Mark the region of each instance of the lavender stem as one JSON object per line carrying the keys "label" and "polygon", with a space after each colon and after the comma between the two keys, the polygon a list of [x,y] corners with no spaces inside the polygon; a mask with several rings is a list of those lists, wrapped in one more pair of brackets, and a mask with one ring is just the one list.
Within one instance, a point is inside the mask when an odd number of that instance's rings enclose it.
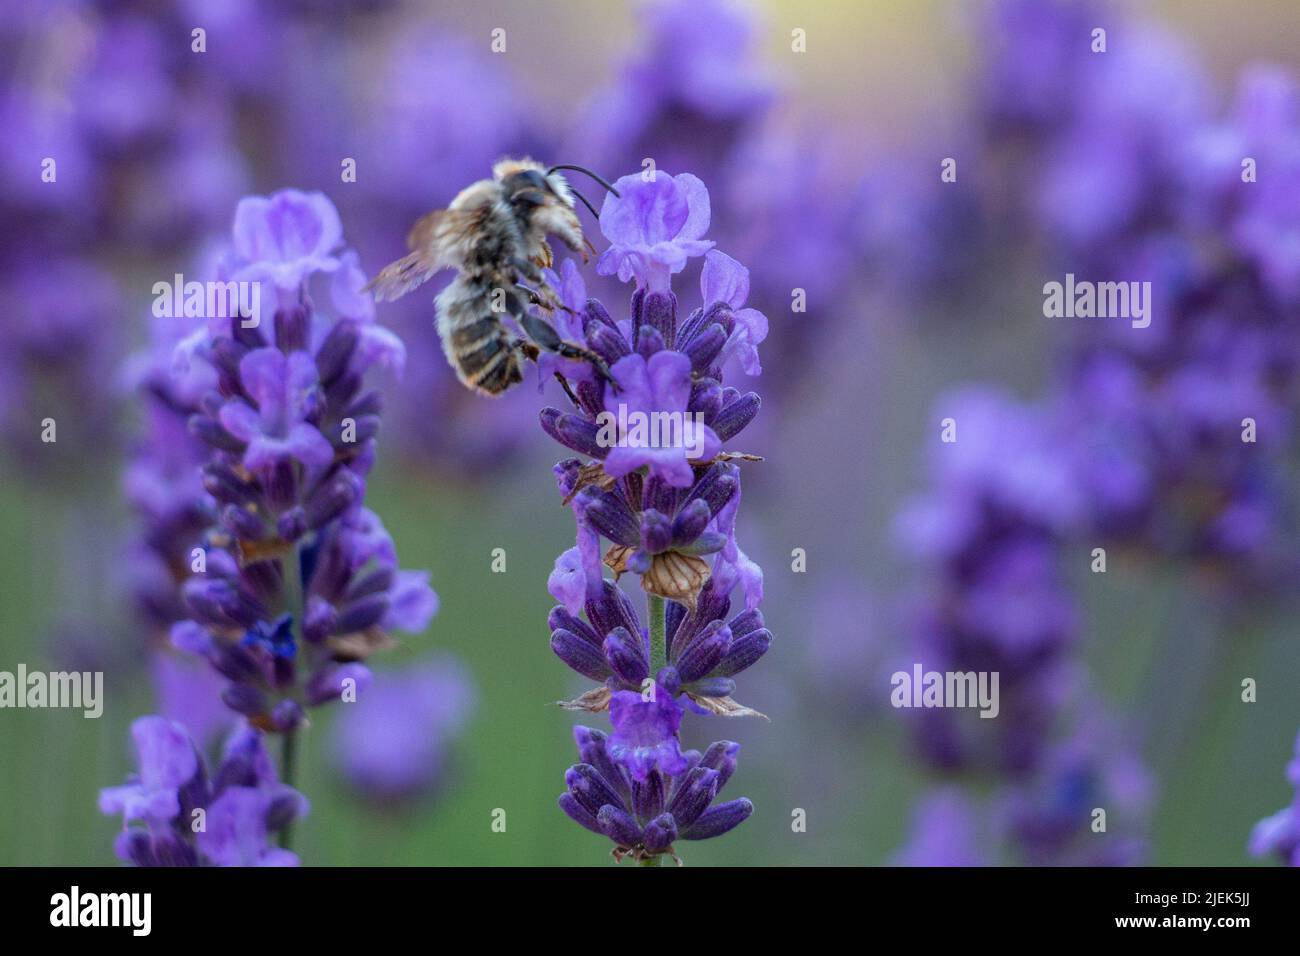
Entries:
{"label": "lavender stem", "polygon": [[650,664],[650,674],[655,676],[667,663],[666,638],[666,626],[665,617],[666,607],[664,598],[650,593],[648,597],[649,623],[649,633],[651,653]]}

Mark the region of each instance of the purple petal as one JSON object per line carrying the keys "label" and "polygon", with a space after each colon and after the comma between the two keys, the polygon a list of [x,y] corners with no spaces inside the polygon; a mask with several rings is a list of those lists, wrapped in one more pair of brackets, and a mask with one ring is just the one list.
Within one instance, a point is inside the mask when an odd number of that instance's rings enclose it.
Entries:
{"label": "purple petal", "polygon": [[705,253],[701,276],[701,300],[705,308],[717,302],[723,302],[734,310],[743,307],[748,297],[750,284],[748,268],[726,254],[715,249]]}
{"label": "purple petal", "polygon": [[557,557],[553,570],[548,579],[547,585],[548,591],[555,600],[565,607],[570,614],[577,615],[581,612],[585,602],[587,589],[587,578],[583,565],[582,556],[577,546],[567,550]]}
{"label": "purple petal", "polygon": [[438,608],[438,597],[429,584],[430,572],[413,570],[398,571],[393,585],[388,592],[389,608],[381,624],[385,630],[397,630],[412,633],[424,632]]}

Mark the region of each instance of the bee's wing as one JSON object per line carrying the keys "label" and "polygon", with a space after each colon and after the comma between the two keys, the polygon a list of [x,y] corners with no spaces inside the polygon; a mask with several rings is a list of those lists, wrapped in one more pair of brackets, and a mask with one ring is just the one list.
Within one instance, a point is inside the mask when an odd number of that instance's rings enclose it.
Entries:
{"label": "bee's wing", "polygon": [[407,245],[413,252],[384,267],[365,287],[379,301],[393,300],[406,294],[428,281],[437,271],[457,265],[456,248],[461,238],[472,225],[469,211],[440,209],[424,214],[412,227],[407,236]]}

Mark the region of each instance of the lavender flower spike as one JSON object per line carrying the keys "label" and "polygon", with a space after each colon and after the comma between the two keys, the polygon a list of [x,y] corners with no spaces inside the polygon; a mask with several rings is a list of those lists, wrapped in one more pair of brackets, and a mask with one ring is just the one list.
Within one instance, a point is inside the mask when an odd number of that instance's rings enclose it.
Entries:
{"label": "lavender flower spike", "polygon": [[355,256],[342,250],[338,215],[323,195],[286,192],[243,200],[236,216],[230,274],[270,278],[283,293],[288,282],[298,283],[290,295],[280,296],[271,322],[234,321],[207,325],[187,342],[191,362],[210,366],[215,387],[197,399],[189,429],[208,446],[202,481],[217,505],[217,523],[207,532],[205,567],[182,585],[190,617],[172,627],[172,643],[205,658],[229,683],[222,697],[229,707],[265,729],[293,733],[303,708],[364,691],[369,675],[361,661],[387,644],[389,630],[422,631],[437,608],[425,575],[398,569],[394,546],[378,517],[363,506],[366,476],[373,460],[382,404],[378,392],[365,386],[372,368],[400,366],[400,342],[379,327],[351,281],[330,284],[334,307],[354,314],[332,318],[314,310],[308,283],[313,274],[356,271]]}
{"label": "lavender flower spike", "polygon": [[[694,175],[623,176],[601,212],[601,230],[612,244],[599,259],[597,270],[635,284],[627,320],[616,322],[598,301],[572,302],[567,334],[607,360],[614,382],[602,383],[575,369],[571,410],[543,409],[540,425],[556,442],[583,457],[563,459],[554,468],[559,490],[578,523],[576,546],[558,557],[547,587],[559,603],[549,617],[552,648],[561,661],[597,685],[564,707],[591,713],[608,711],[613,733],[576,729],[582,763],[570,769],[559,805],[575,822],[615,842],[614,856],[656,866],[665,855],[676,859],[675,841],[716,837],[734,828],[753,811],[748,799],[712,804],[735,765],[736,744],[716,743],[703,755],[680,747],[681,723],[688,713],[732,717],[761,715],[733,699],[737,676],[760,659],[772,643],[761,614],[762,572],[740,549],[736,536],[742,462],[755,457],[725,449],[759,412],[759,396],[723,384],[732,356],[749,375],[761,372],[757,349],[767,334],[767,318],[747,307],[749,271],[703,238],[711,218],[708,191]],[[682,322],[671,281],[691,257],[704,256],[700,304]],[[625,574],[637,577],[647,604],[644,616],[617,583]],[[744,609],[731,616],[731,593],[739,588]],[[561,266],[570,286],[578,288],[571,262]],[[669,427],[650,433],[647,422]]]}
{"label": "lavender flower spike", "polygon": [[263,746],[263,734],[246,725],[229,738],[220,763],[209,773],[184,727],[158,716],[138,718],[131,726],[140,770],[126,785],[103,789],[98,803],[103,814],[122,814],[124,828],[114,844],[118,857],[139,866],[296,866],[299,860],[292,852],[272,845],[269,837],[309,811],[308,802],[295,790],[280,783]]}
{"label": "lavender flower spike", "polygon": [[[104,792],[102,807],[146,828],[129,830],[119,841],[119,855],[145,866],[176,861],[265,866],[297,861],[287,849],[289,824],[301,813],[285,804],[292,792],[275,789],[260,734],[280,734],[284,779],[293,784],[298,736],[308,709],[336,700],[359,702],[371,683],[365,659],[392,644],[392,631],[422,632],[438,607],[426,573],[401,570],[393,542],[378,516],[364,506],[366,479],[374,460],[383,401],[370,379],[376,368],[400,371],[405,353],[400,339],[376,324],[355,253],[344,248],[339,215],[325,195],[286,190],[268,197],[246,197],[235,212],[232,245],[214,271],[222,281],[254,282],[258,295],[237,315],[202,316],[191,330],[167,330],[173,351],[167,363],[151,362],[146,384],[158,407],[153,441],[175,446],[141,455],[132,483],[148,525],[148,547],[169,572],[157,576],[149,593],[153,624],[166,628],[173,648],[205,660],[222,682],[220,700],[246,727],[209,786],[186,733],[161,718],[144,718],[134,728],[142,769],[137,783]],[[313,278],[332,302],[332,311],[317,310],[312,294]],[[203,808],[207,828],[189,833],[186,813]],[[166,496],[146,480],[156,473],[174,491]],[[281,848],[267,847],[273,832],[281,832]]]}
{"label": "lavender flower spike", "polygon": [[612,757],[613,739],[599,731],[578,725],[574,733],[582,762],[570,768],[566,774],[567,791],[558,799],[561,809],[578,824],[613,841],[616,861],[628,856],[641,863],[654,863],[665,853],[677,860],[672,844],[677,840],[701,840],[723,835],[742,823],[753,811],[753,804],[745,797],[716,804],[714,800],[734,771],[739,744],[724,741],[712,743],[704,754],[694,750],[682,755],[677,772],[652,770],[638,779]]}

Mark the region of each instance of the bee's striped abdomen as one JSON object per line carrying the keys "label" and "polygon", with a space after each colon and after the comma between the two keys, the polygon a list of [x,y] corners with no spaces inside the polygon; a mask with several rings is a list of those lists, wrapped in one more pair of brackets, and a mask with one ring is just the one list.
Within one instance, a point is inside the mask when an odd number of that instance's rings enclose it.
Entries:
{"label": "bee's striped abdomen", "polygon": [[483,282],[468,282],[458,278],[438,299],[440,333],[447,356],[462,382],[471,388],[495,396],[523,379],[518,354],[513,345],[510,334],[496,314],[491,311],[489,296],[484,294]]}
{"label": "bee's striped abdomen", "polygon": [[488,325],[492,326],[492,332],[479,338],[476,343],[457,347],[457,365],[462,379],[467,385],[491,394],[498,394],[522,380],[517,353],[510,342],[502,324],[494,318],[485,318],[477,321],[463,331]]}

